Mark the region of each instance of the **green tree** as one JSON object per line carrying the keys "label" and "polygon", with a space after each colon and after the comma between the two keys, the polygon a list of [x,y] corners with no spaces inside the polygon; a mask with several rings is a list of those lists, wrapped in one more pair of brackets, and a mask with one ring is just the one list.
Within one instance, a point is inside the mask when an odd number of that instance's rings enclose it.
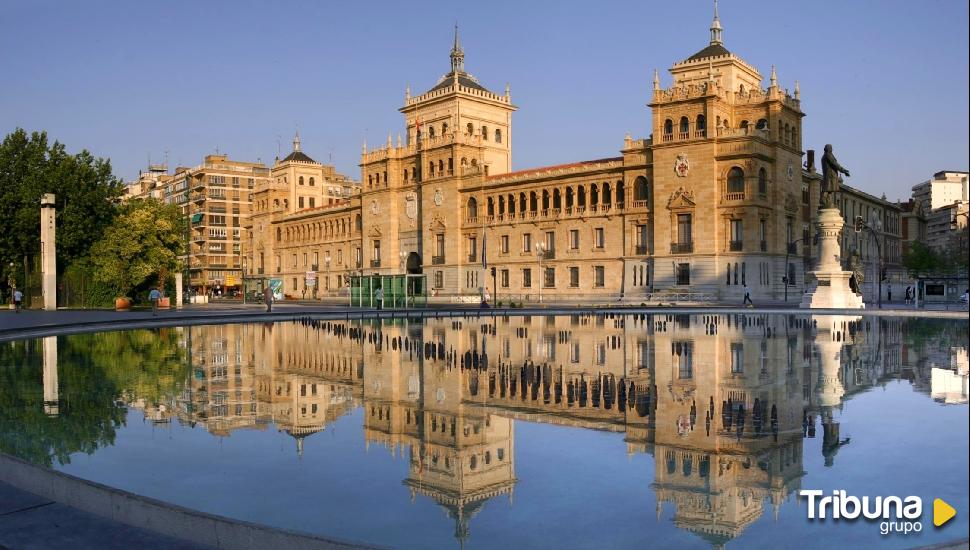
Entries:
{"label": "green tree", "polygon": [[49,143],[46,132],[28,133],[19,127],[4,138],[0,146],[0,254],[4,275],[0,284],[6,285],[7,276],[22,278],[24,256],[35,256],[40,250],[39,204],[42,194],[51,193],[56,194],[57,224],[57,259],[59,272],[89,253],[90,248],[114,218],[124,188],[121,181],[112,175],[110,161],[93,157],[86,149],[76,154],[69,154],[60,142]]}
{"label": "green tree", "polygon": [[943,259],[935,250],[919,241],[914,241],[911,246],[907,254],[905,254],[902,260],[903,265],[909,272],[911,276],[916,277],[922,275],[934,274],[938,272],[943,268],[945,263]]}
{"label": "green tree", "polygon": [[164,204],[153,199],[132,201],[124,205],[114,221],[105,231],[101,239],[92,246],[90,259],[93,265],[95,280],[112,288],[118,296],[124,296],[140,285],[156,280],[163,284],[168,274],[182,269],[178,256],[185,249],[183,241],[185,222],[177,206]]}

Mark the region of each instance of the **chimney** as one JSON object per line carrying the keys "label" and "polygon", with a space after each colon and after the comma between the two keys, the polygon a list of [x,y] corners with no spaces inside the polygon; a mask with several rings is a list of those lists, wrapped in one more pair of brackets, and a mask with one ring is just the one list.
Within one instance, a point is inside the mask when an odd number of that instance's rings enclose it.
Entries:
{"label": "chimney", "polygon": [[815,172],[815,150],[809,149],[807,152],[807,156],[806,167],[809,172]]}

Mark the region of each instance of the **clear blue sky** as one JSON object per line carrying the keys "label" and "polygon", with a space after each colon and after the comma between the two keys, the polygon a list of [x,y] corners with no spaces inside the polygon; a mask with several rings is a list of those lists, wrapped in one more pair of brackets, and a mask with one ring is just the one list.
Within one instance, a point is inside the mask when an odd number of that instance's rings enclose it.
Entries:
{"label": "clear blue sky", "polygon": [[[650,133],[649,101],[653,68],[660,68],[665,86],[671,81],[665,69],[708,44],[712,2],[393,2],[256,1],[82,2],[0,0],[0,132],[43,129],[75,151],[84,148],[112,160],[116,174],[130,180],[151,159],[158,163],[169,150],[169,165],[195,165],[216,148],[238,159],[271,162],[281,141],[284,155],[298,125],[306,152],[324,163],[331,154],[338,169],[359,178],[357,163],[363,138],[373,145],[402,130],[400,107],[406,83],[417,93],[430,88],[447,69],[454,22],[460,23],[468,70],[495,92],[511,84],[513,102],[520,107],[514,118],[514,169],[617,155],[625,132],[644,138]],[[941,169],[968,169],[968,2],[964,1],[801,1],[723,0],[720,7],[725,46],[768,76],[773,63],[783,88],[801,83],[805,147],[819,149],[831,141],[841,162],[853,172],[850,184],[891,199],[908,197],[910,187]]]}

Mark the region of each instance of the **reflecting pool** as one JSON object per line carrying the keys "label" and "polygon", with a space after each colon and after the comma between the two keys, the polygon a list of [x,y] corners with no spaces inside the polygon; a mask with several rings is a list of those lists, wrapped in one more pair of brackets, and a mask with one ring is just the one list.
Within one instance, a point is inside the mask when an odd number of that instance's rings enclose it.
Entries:
{"label": "reflecting pool", "polygon": [[[599,315],[417,319],[355,322],[316,320],[271,324],[242,324],[80,334],[0,344],[0,450],[80,477],[199,510],[285,528],[403,548],[599,548],[736,546],[821,548],[836,545],[910,547],[957,539],[968,535],[967,322],[899,317],[723,315]],[[856,496],[918,495],[924,500],[921,533],[881,536],[878,521],[808,521],[802,489],[841,490]],[[959,510],[956,518],[939,530],[932,526],[932,499],[942,498]]]}

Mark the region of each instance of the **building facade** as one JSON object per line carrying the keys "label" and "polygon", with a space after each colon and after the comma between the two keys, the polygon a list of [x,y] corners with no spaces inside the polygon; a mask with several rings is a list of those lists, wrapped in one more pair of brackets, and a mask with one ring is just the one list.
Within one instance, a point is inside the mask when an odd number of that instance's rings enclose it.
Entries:
{"label": "building facade", "polygon": [[[320,289],[323,296],[345,295],[348,275],[424,273],[434,297],[470,301],[491,293],[496,300],[579,299],[662,299],[665,294],[739,302],[747,285],[756,299],[781,299],[790,285],[804,289],[806,272],[811,270],[813,221],[818,202],[818,174],[802,166],[802,109],[797,81],[792,93],[780,86],[773,66],[765,89],[761,73],[724,46],[720,22],[715,12],[708,46],[670,68],[671,83],[665,87],[655,72],[650,108],[653,117],[647,139],[624,138],[618,156],[512,172],[512,116],[516,109],[507,86],[503,94],[492,92],[464,70],[464,53],[456,31],[449,71],[428,91],[414,96],[408,87],[402,108],[405,136],[362,151],[360,193],[316,210],[306,206],[254,219],[250,264],[281,280],[284,295],[307,297],[306,272],[321,270],[314,258],[332,258]],[[898,213],[868,195],[865,200],[879,202],[879,215],[898,227]],[[279,182],[272,178],[255,195],[269,197]],[[887,253],[898,254],[898,228],[886,244]],[[284,210],[271,198],[268,206]]]}
{"label": "building facade", "polygon": [[968,202],[968,172],[958,171],[939,171],[930,179],[912,187],[912,195],[915,200],[927,205],[930,210],[950,205],[958,201]]}

